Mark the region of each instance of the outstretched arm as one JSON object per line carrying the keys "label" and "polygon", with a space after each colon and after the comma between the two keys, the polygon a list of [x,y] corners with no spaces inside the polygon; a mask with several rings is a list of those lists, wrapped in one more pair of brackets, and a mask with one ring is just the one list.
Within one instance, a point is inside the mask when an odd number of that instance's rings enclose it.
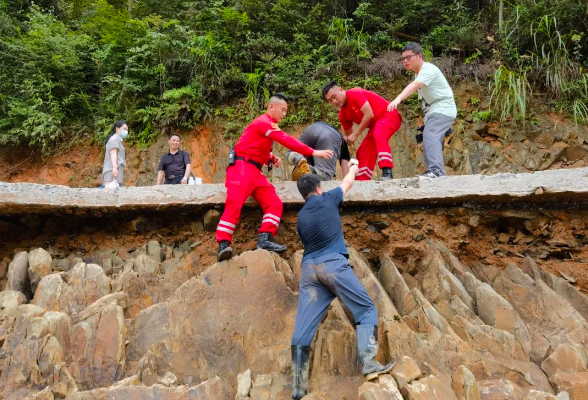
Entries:
{"label": "outstretched arm", "polygon": [[354,183],[357,174],[359,169],[358,166],[358,161],[355,159],[353,159],[349,161],[349,171],[345,177],[344,178],[341,185],[340,186],[342,190],[344,195],[351,189]]}
{"label": "outstretched arm", "polygon": [[419,81],[414,81],[407,86],[387,107],[387,111],[392,111],[397,108],[400,103],[413,94],[420,88],[425,84]]}

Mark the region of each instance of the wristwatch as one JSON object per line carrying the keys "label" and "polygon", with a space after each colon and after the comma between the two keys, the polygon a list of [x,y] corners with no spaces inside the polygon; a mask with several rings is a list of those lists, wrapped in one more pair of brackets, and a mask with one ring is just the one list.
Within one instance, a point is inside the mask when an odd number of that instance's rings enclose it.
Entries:
{"label": "wristwatch", "polygon": [[182,181],[186,180],[187,182],[188,178],[184,177],[183,179],[182,177]]}

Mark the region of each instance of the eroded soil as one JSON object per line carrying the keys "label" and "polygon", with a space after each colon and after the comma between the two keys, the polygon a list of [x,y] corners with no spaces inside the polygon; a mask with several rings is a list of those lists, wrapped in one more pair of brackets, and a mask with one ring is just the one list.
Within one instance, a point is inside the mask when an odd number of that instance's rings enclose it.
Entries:
{"label": "eroded soil", "polygon": [[[360,210],[345,208],[341,211],[346,242],[364,254],[377,270],[379,254],[389,254],[399,266],[409,271],[417,266],[427,239],[439,240],[464,263],[470,266],[484,264],[504,268],[510,263],[520,265],[525,257],[531,257],[544,269],[570,281],[583,292],[588,293],[588,215],[584,207],[577,210],[549,210],[513,209],[507,210],[454,208],[419,210]],[[90,218],[22,216],[3,221],[12,227],[12,234],[0,246],[0,258],[11,258],[16,251],[39,247],[50,249],[55,259],[78,256],[90,261],[98,250],[116,250],[122,259],[128,259],[136,249],[151,240],[156,240],[172,251],[191,252],[191,261],[197,269],[204,268],[215,262],[217,247],[214,236],[218,215],[216,210],[209,211],[208,215],[179,213],[143,215],[123,214]],[[259,208],[245,208],[234,239],[234,246],[238,252],[255,249],[257,232],[262,214]],[[276,242],[288,244],[287,258],[302,247],[296,232],[297,209],[286,209]]]}

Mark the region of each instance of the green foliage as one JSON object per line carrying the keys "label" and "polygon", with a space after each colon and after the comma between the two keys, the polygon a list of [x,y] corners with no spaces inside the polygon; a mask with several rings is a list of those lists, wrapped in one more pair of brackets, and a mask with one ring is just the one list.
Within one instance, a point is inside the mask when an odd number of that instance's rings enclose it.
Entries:
{"label": "green foliage", "polygon": [[532,54],[532,59],[537,72],[544,77],[544,85],[547,90],[557,98],[561,98],[566,91],[570,81],[576,81],[580,76],[580,66],[571,59],[564,40],[561,34],[557,28],[557,22],[556,17],[544,16],[531,25],[531,30],[534,40],[535,50]]}
{"label": "green foliage", "polygon": [[73,33],[53,16],[43,13],[39,8],[32,8],[23,33],[16,31],[16,35],[7,37],[0,49],[0,77],[0,128],[0,144],[13,143],[21,143],[40,148],[45,153],[64,139],[64,126],[71,125],[80,120],[87,120],[92,111],[92,105],[89,99],[89,93],[92,89],[92,84],[87,79],[93,72],[90,54],[90,39],[87,35]]}
{"label": "green foliage", "polygon": [[479,121],[487,122],[492,120],[493,116],[493,115],[491,110],[480,111],[476,110],[472,112],[473,120],[474,122]]}
{"label": "green foliage", "polygon": [[[440,54],[452,54],[460,58],[450,65],[470,71],[497,61],[501,64],[491,85],[493,114],[477,110],[476,118],[524,119],[531,84],[548,92],[553,106],[571,114],[579,124],[586,122],[586,68],[588,64],[588,17],[585,0],[515,0],[506,4],[504,31],[497,34],[497,2],[464,0],[238,0],[124,0],[10,0],[0,0],[0,144],[22,144],[34,146],[46,153],[64,143],[71,142],[74,130],[90,140],[102,141],[112,121],[125,118],[131,126],[130,142],[142,147],[151,143],[163,128],[190,128],[212,116],[223,119],[227,137],[236,136],[251,119],[264,110],[269,93],[281,91],[293,99],[284,125],[292,125],[321,120],[337,124],[337,111],[319,97],[322,86],[332,78],[347,87],[358,86],[374,88],[383,81],[378,75],[368,76],[375,57],[385,57],[390,50],[398,51],[408,39],[423,43],[427,61]],[[421,113],[416,97],[411,97],[403,107],[409,115]]]}
{"label": "green foliage", "polygon": [[491,95],[490,100],[491,106],[499,117],[500,121],[504,121],[510,117],[517,121],[525,122],[527,115],[527,106],[529,98],[531,94],[531,88],[526,75],[526,71],[515,72],[510,70],[505,66],[501,65],[494,74],[494,78],[490,84]]}

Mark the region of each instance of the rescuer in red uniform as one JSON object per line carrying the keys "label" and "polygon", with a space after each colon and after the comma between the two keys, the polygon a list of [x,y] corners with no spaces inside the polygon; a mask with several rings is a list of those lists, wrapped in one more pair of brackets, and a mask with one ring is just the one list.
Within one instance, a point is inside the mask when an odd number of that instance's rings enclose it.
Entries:
{"label": "rescuer in red uniform", "polygon": [[[332,81],[323,87],[322,94],[324,99],[339,109],[339,118],[345,133],[344,138],[348,143],[353,144],[365,128],[370,129],[357,150],[357,158],[359,162],[359,171],[355,180],[371,180],[376,160],[382,173],[380,180],[389,180],[393,179],[392,170],[393,166],[391,150],[389,140],[400,127],[402,120],[397,110],[387,111],[388,104],[387,100],[373,92],[360,88],[345,90],[338,86],[336,82]],[[353,123],[358,125],[353,129]]]}
{"label": "rescuer in red uniform", "polygon": [[331,158],[333,154],[332,150],[315,150],[283,132],[277,125],[286,115],[288,102],[287,97],[282,94],[275,94],[270,97],[266,114],[255,119],[244,131],[234,149],[234,154],[230,157],[225,184],[227,191],[225,207],[216,231],[216,238],[219,245],[218,260],[222,261],[231,258],[234,254],[231,244],[233,234],[239,220],[243,205],[250,195],[257,201],[262,208],[264,213],[259,231],[257,249],[265,249],[270,251],[281,252],[286,251],[286,246],[275,243],[271,240],[278,230],[282,214],[283,206],[273,186],[261,172],[263,165],[273,163],[277,168],[281,163],[281,159],[271,154],[272,144],[276,141],[287,148],[303,155],[321,158]]}

